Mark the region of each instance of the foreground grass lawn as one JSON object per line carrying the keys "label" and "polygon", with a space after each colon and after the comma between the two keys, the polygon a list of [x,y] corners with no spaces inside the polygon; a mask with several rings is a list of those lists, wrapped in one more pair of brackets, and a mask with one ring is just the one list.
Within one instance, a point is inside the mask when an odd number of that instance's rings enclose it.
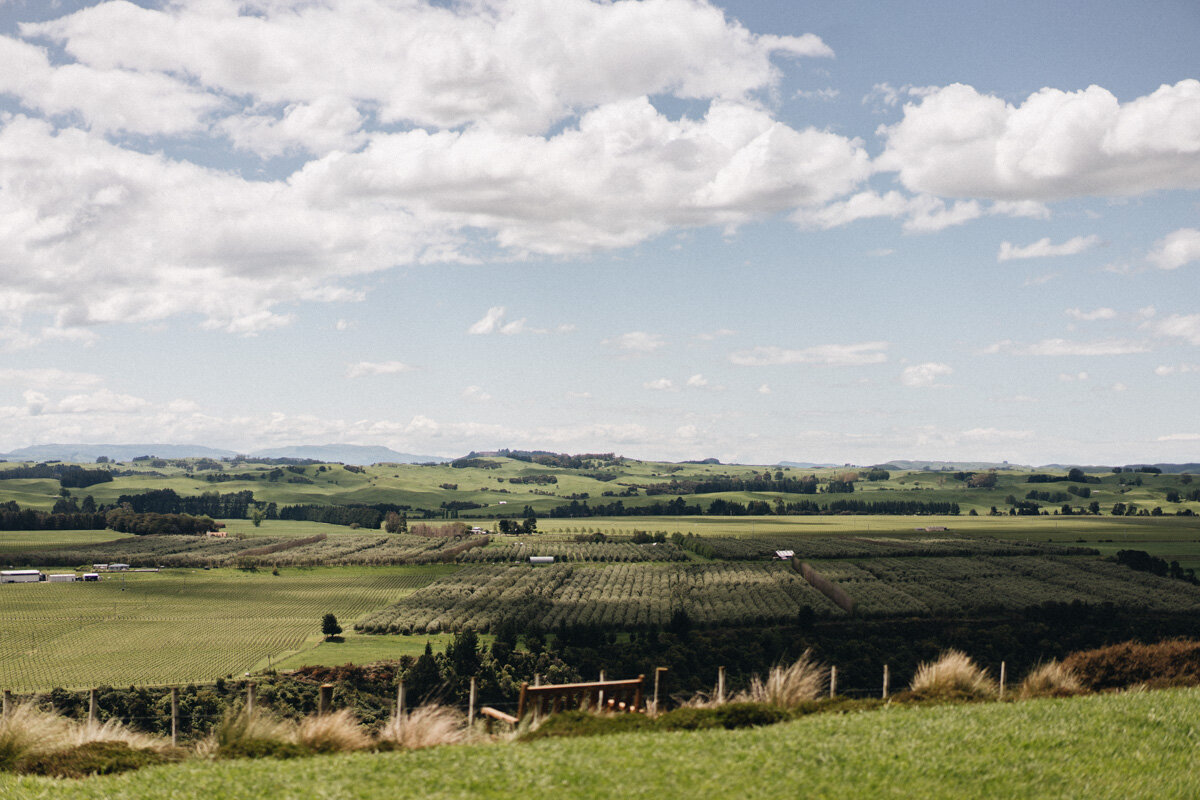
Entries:
{"label": "foreground grass lawn", "polygon": [[816,716],[773,727],[727,732],[637,734],[519,744],[449,747],[406,753],[321,757],[292,761],[193,762],[114,777],[77,781],[0,777],[0,796],[7,798],[263,798],[511,798],[615,797],[644,798],[792,798],[797,797],[1179,798],[1200,796],[1200,771],[1194,770],[1200,735],[1200,689],[1016,703],[891,709],[843,716]]}

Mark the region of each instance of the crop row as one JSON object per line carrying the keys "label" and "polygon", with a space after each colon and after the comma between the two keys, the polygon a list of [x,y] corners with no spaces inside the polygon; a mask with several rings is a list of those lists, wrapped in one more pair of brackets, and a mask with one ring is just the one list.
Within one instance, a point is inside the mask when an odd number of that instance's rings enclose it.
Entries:
{"label": "crop row", "polygon": [[875,616],[972,613],[994,609],[1021,609],[1050,602],[1061,603],[1079,602],[1094,605],[1110,603],[1123,608],[1148,611],[1187,612],[1200,610],[1200,588],[1184,582],[1133,571],[1120,565],[1089,557],[988,556],[976,557],[872,559],[855,562],[823,562],[818,566],[821,574],[838,584],[856,601],[858,613]]}
{"label": "crop row", "polygon": [[6,561],[18,565],[71,567],[96,563],[122,562],[138,567],[319,566],[422,564],[454,559],[467,554],[460,551],[487,543],[486,537],[469,540],[401,534],[336,534],[318,540],[313,536],[292,547],[293,539],[265,537],[243,540],[212,537],[178,536],[136,536],[105,543],[26,550],[20,553],[6,555]]}
{"label": "crop row", "polygon": [[469,628],[485,631],[506,619],[549,630],[584,626],[629,629],[669,623],[680,612],[697,625],[744,625],[796,620],[801,615],[835,615],[841,612],[786,564],[617,564],[605,566],[554,565],[545,567],[483,565],[464,569],[412,593],[394,605],[368,616],[356,628],[369,633],[431,632]]}
{"label": "crop row", "polygon": [[1045,543],[1012,542],[980,537],[962,537],[951,534],[934,537],[891,537],[869,536],[813,537],[793,534],[761,534],[735,537],[700,537],[692,535],[683,537],[682,546],[711,557],[729,560],[757,560],[769,558],[778,550],[791,550],[800,559],[899,557],[936,557],[990,555],[1095,555],[1095,550]]}
{"label": "crop row", "polygon": [[635,544],[627,542],[586,543],[564,542],[547,542],[533,540],[493,545],[483,548],[477,548],[465,553],[458,559],[460,563],[492,563],[523,562],[532,556],[553,556],[557,561],[580,562],[614,562],[623,563],[688,561],[687,554],[674,545],[666,543],[650,544]]}

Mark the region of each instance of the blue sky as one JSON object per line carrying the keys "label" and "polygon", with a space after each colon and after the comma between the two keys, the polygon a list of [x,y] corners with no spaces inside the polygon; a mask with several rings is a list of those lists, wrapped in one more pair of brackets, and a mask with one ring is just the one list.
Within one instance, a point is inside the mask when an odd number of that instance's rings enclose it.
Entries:
{"label": "blue sky", "polygon": [[0,450],[47,442],[177,442],[246,449],[288,444],[346,442],[442,456],[499,447],[618,452],[640,458],[874,463],[896,458],[1098,463],[1200,460],[1195,400],[1200,381],[1200,10],[1194,3],[752,2],[529,0],[518,2],[33,2],[0,0]]}

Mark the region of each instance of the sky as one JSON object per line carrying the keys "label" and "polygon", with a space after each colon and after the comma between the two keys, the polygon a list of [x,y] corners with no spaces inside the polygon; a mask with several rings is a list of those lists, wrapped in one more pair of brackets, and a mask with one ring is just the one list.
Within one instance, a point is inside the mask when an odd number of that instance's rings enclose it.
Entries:
{"label": "sky", "polygon": [[592,0],[192,0],[188,2],[0,0],[0,451],[50,442],[200,444],[243,451],[292,444],[355,443],[443,457],[502,447],[771,464],[782,460],[866,464],[898,458],[1092,464],[1200,461],[1200,7],[1193,0],[1036,2]]}

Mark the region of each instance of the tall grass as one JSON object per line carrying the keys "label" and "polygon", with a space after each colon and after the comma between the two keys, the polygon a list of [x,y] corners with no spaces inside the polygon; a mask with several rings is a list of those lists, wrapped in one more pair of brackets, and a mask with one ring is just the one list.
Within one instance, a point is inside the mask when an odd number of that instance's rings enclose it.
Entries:
{"label": "tall grass", "polygon": [[827,688],[827,669],[813,658],[810,650],[806,650],[794,663],[786,667],[781,665],[772,667],[765,680],[753,675],[748,689],[733,698],[734,702],[759,702],[785,709],[794,709],[806,702],[816,700],[823,696]]}
{"label": "tall grass", "polygon": [[943,652],[937,660],[920,664],[914,676],[910,689],[913,694],[919,697],[947,699],[981,699],[994,696],[998,687],[985,670],[979,667],[961,651],[951,649]]}
{"label": "tall grass", "polygon": [[12,707],[7,715],[0,719],[0,770],[10,771],[15,769],[22,760],[62,748],[71,731],[71,725],[69,721],[55,714],[41,711],[31,702],[23,702]]}
{"label": "tall grass", "polygon": [[471,739],[471,731],[467,728],[465,715],[455,709],[438,705],[423,705],[406,714],[392,716],[378,734],[379,743],[398,749],[418,749],[437,745],[462,743]]}
{"label": "tall grass", "polygon": [[1057,697],[1072,696],[1084,692],[1084,687],[1077,673],[1072,669],[1057,661],[1051,661],[1037,666],[1026,676],[1019,689],[1019,696],[1023,699],[1038,697]]}
{"label": "tall grass", "polygon": [[345,709],[332,713],[308,717],[301,721],[294,731],[294,742],[310,751],[321,753],[344,752],[367,749],[372,745],[372,739],[362,728],[350,710]]}

